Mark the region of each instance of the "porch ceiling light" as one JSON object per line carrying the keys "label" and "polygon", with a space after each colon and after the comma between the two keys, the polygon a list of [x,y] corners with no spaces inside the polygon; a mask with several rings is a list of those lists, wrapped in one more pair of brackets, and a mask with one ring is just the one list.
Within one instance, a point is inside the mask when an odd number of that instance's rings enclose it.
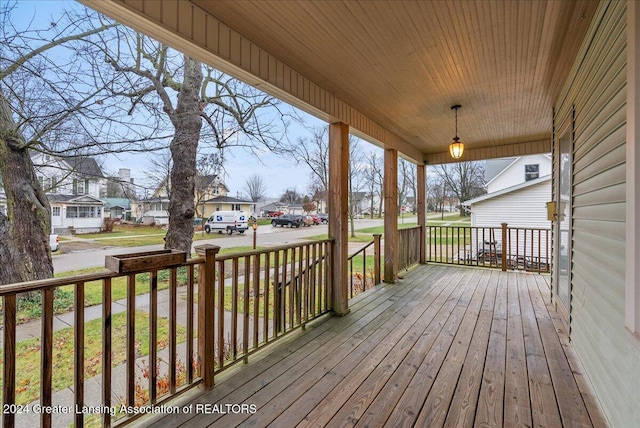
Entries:
{"label": "porch ceiling light", "polygon": [[460,140],[457,133],[458,129],[457,128],[458,124],[457,113],[458,109],[461,108],[461,105],[455,105],[450,108],[455,111],[455,138],[454,136],[453,141],[449,146],[449,150],[451,155],[453,159],[460,159],[464,151],[464,144]]}

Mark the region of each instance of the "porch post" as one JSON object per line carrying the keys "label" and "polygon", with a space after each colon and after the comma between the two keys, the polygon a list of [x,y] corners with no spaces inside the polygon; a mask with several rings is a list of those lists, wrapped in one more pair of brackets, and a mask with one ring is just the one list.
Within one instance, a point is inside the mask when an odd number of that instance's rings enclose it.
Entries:
{"label": "porch post", "polygon": [[420,229],[419,258],[419,264],[426,264],[426,166],[420,163],[417,167],[417,218]]}
{"label": "porch post", "polygon": [[627,1],[627,83],[626,162],[626,235],[625,302],[625,326],[633,333],[640,333],[640,265],[637,261],[640,256],[640,194],[640,146],[640,47],[640,6],[634,1]]}
{"label": "porch post", "polygon": [[332,310],[339,315],[344,315],[349,312],[348,305],[347,271],[348,243],[348,222],[347,218],[348,198],[349,142],[348,144],[349,128],[346,123],[332,123],[329,127],[329,174],[328,207],[329,223],[328,228],[329,238],[336,239],[333,245],[331,274],[332,300]]}
{"label": "porch post", "polygon": [[398,217],[397,173],[398,153],[396,149],[385,149],[384,156],[384,256],[384,282],[389,283],[395,283],[398,270],[398,227],[397,223]]}
{"label": "porch post", "polygon": [[199,265],[198,274],[198,364],[200,376],[203,380],[202,386],[206,389],[212,388],[214,384],[215,356],[215,340],[214,336],[215,310],[215,301],[214,297],[215,285],[215,265],[216,255],[219,251],[220,247],[209,244],[194,247],[199,257],[204,257],[206,263]]}

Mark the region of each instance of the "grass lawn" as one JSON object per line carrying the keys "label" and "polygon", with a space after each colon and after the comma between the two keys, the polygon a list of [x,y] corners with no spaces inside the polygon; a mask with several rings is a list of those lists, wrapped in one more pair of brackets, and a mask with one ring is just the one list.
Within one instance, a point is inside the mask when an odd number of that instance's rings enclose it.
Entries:
{"label": "grass lawn", "polygon": [[[41,345],[40,338],[35,338],[20,342],[16,345],[16,404],[26,404],[38,399],[40,392],[40,370],[33,370],[40,366],[40,355]],[[73,328],[69,327],[55,332],[53,338],[53,364],[54,368],[53,385],[53,391],[58,391],[73,385],[74,363],[73,355],[74,337]],[[85,323],[85,379],[100,374],[102,370],[102,338],[103,332],[101,319],[96,319]],[[126,360],[126,313],[113,314],[112,321],[112,361],[114,367],[123,364]],[[138,355],[144,356],[149,354],[149,315],[142,311],[136,311],[135,332]],[[168,347],[168,338],[169,332],[167,319],[159,316],[157,333],[159,350]],[[179,343],[186,341],[186,331],[185,327],[178,325],[177,330],[177,339]]]}

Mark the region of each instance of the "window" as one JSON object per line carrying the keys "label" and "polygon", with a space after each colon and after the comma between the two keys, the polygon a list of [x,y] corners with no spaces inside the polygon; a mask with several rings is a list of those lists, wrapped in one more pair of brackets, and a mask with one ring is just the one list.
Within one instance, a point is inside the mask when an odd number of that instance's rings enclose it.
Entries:
{"label": "window", "polygon": [[52,207],[52,216],[60,216],[60,207]]}
{"label": "window", "polygon": [[84,184],[84,192],[85,194],[89,194],[89,180],[87,179],[85,179]]}
{"label": "window", "polygon": [[525,165],[525,181],[530,181],[539,178],[539,164],[532,164],[528,165]]}
{"label": "window", "polygon": [[[51,179],[51,191],[52,193],[56,193],[57,189],[58,179],[55,175]],[[58,209],[60,208],[58,207],[57,207]]]}
{"label": "window", "polygon": [[100,216],[100,209],[96,207],[82,206],[68,206],[66,212],[66,218],[96,218]]}
{"label": "window", "polygon": [[232,204],[232,211],[241,211],[241,208],[239,204]]}

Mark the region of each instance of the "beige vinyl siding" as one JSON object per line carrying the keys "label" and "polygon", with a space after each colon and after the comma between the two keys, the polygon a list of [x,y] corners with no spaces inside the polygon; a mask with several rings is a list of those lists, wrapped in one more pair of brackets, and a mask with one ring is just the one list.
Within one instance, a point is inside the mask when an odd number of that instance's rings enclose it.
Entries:
{"label": "beige vinyl siding", "polygon": [[[571,339],[605,413],[612,427],[640,426],[640,413],[638,409],[640,377],[640,350],[624,326],[625,264],[625,217],[626,83],[626,1],[601,2],[561,98],[556,104],[555,124],[556,129],[575,107],[573,164],[572,237],[572,262]],[[554,155],[555,168],[559,168]]]}

